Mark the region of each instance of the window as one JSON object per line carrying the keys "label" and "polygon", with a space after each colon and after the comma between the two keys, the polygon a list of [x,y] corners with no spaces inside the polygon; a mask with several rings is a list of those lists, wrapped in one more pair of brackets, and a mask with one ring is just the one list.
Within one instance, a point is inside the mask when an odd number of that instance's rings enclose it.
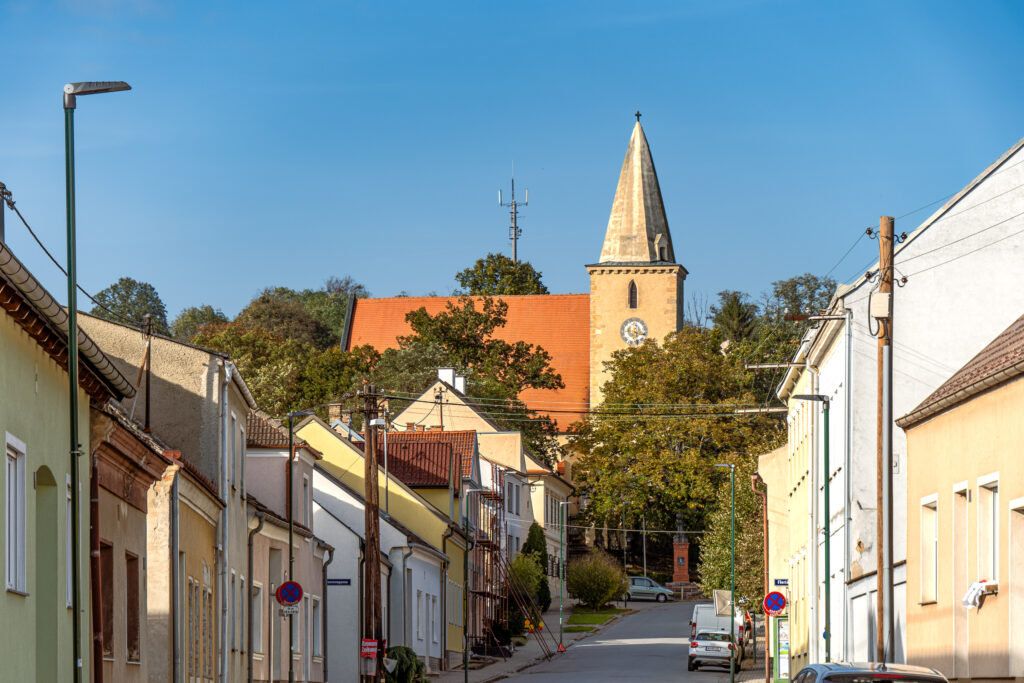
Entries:
{"label": "window", "polygon": [[937,563],[938,529],[937,496],[933,495],[921,500],[920,521],[920,544],[921,592],[920,599],[921,603],[928,603],[935,602],[937,598]]}
{"label": "window", "polygon": [[252,587],[252,593],[250,610],[250,614],[253,622],[252,628],[253,653],[263,653],[262,625],[263,621],[263,588],[261,584],[253,582]]}
{"label": "window", "polygon": [[636,309],[638,306],[638,295],[637,288],[634,281],[630,281],[628,288],[628,305],[630,309]]}
{"label": "window", "polygon": [[515,550],[517,554],[520,552],[521,547],[520,543],[520,539],[517,535],[517,537],[515,537]]}
{"label": "window", "polygon": [[195,614],[195,587],[191,578],[189,578],[187,589],[187,638],[186,642],[187,654],[187,668],[189,677],[193,677],[197,670],[197,636]]}
{"label": "window", "polygon": [[421,590],[417,590],[416,617],[416,637],[419,641],[423,639],[423,611],[424,607],[423,602],[423,594]]}
{"label": "window", "polygon": [[246,650],[246,635],[247,633],[245,616],[246,610],[246,581],[244,576],[241,576],[239,580],[238,609],[239,637],[239,650],[244,653]]}
{"label": "window", "polygon": [[231,625],[230,627],[231,631],[230,640],[231,646],[231,650],[235,651],[237,647],[236,642],[236,625],[237,621],[236,616],[236,574],[232,570],[230,584],[230,604],[229,611]]}
{"label": "window", "polygon": [[73,583],[72,579],[73,571],[72,566],[73,544],[72,533],[73,529],[72,518],[72,495],[70,474],[68,474],[66,480],[67,484],[66,497],[66,553],[65,557],[66,591],[66,606],[72,609],[73,595]]}
{"label": "window", "polygon": [[232,487],[236,487],[236,474],[237,452],[237,417],[232,413],[230,419],[230,443],[229,456],[231,459],[231,483]]}
{"label": "window", "polygon": [[438,600],[437,596],[431,596],[432,611],[431,612],[431,629],[432,639],[434,643],[439,643],[439,634],[440,630],[439,621]]}
{"label": "window", "polygon": [[998,581],[998,547],[999,531],[998,476],[992,476],[979,480],[978,493],[978,575],[977,580],[984,580],[994,582]]}
{"label": "window", "polygon": [[241,492],[241,497],[245,498],[246,482],[246,446],[245,433],[244,429],[239,429],[239,458],[241,471],[239,479],[239,488]]}
{"label": "window", "polygon": [[[292,629],[291,648],[293,655],[301,652],[300,637],[301,623],[299,620],[298,616],[293,616],[292,619],[300,623],[294,623],[294,628]],[[284,628],[287,629],[287,619],[284,623]]]}
{"label": "window", "polygon": [[302,513],[303,523],[308,529],[311,525],[309,523],[309,511],[310,507],[309,500],[309,478],[303,474],[302,489]]}
{"label": "window", "polygon": [[101,615],[103,644],[103,658],[113,658],[113,545],[101,541],[100,546]]}
{"label": "window", "polygon": [[511,534],[507,534],[507,553],[510,557],[513,552],[513,538]]}
{"label": "window", "polygon": [[139,557],[126,552],[125,557],[126,574],[125,593],[126,621],[126,657],[128,662],[139,662],[141,658],[140,588]]}
{"label": "window", "polygon": [[517,484],[515,487],[515,498],[516,514],[519,515],[521,514],[521,486]]}
{"label": "window", "polygon": [[302,604],[302,612],[300,626],[304,632],[303,640],[305,643],[303,662],[304,674],[303,680],[308,681],[311,667],[310,661],[311,645],[311,635],[309,626],[310,612],[310,596],[304,596]]}
{"label": "window", "polygon": [[311,626],[312,636],[312,652],[313,656],[322,656],[323,652],[322,647],[322,633],[321,610],[321,603],[319,597],[312,597],[312,622]]}
{"label": "window", "polygon": [[27,592],[26,575],[26,524],[25,501],[25,445],[7,433],[6,454],[6,564],[6,588],[24,593]]}
{"label": "window", "polygon": [[204,596],[205,609],[203,615],[203,652],[205,663],[204,676],[212,679],[214,666],[213,662],[214,658],[214,620],[213,613],[214,605],[212,588],[205,586]]}

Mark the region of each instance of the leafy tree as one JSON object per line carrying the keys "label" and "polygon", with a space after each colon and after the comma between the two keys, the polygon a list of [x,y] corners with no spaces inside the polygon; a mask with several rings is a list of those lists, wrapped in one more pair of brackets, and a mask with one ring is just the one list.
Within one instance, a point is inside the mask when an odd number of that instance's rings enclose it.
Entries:
{"label": "leafy tree", "polygon": [[280,338],[297,341],[322,350],[337,342],[330,329],[316,318],[302,303],[292,289],[280,288],[266,289],[237,315],[236,321],[250,327],[259,327]]}
{"label": "leafy tree", "polygon": [[356,282],[351,277],[347,276],[343,278],[332,277],[328,278],[323,288],[318,290],[306,289],[295,293],[296,298],[317,321],[331,332],[331,342],[337,345],[343,333],[349,298],[353,295],[357,298],[364,298],[370,295],[364,286]]}
{"label": "leafy tree", "polygon": [[454,278],[467,295],[518,295],[547,294],[548,290],[541,280],[541,273],[535,270],[529,262],[516,262],[504,255],[490,253],[484,258],[480,259],[472,266],[458,273]]}
{"label": "leafy tree", "polygon": [[[759,604],[764,598],[763,534],[761,499],[751,488],[750,477],[757,469],[757,459],[736,456],[728,460],[735,464],[736,532],[736,593],[738,597],[745,597],[753,604]],[[731,496],[728,476],[721,476],[708,519],[708,533],[703,540],[699,563],[700,587],[709,596],[713,590],[728,590],[730,585],[731,535]],[[728,470],[722,470],[722,475],[728,475]]]}
{"label": "leafy tree", "polygon": [[608,555],[594,547],[586,556],[570,562],[566,570],[566,581],[568,594],[592,609],[596,609],[623,595],[628,587],[628,579],[623,569]]}
{"label": "leafy tree", "polygon": [[[535,559],[543,571],[548,565],[547,545],[544,529],[537,523],[533,521],[528,532],[527,539],[522,547],[522,553]],[[545,577],[539,584],[537,591],[536,598],[542,612],[546,611],[551,606],[552,598],[549,584]]]}
{"label": "leafy tree", "polygon": [[[604,386],[604,403],[574,429],[571,446],[580,453],[574,465],[576,482],[590,499],[587,512],[592,521],[617,522],[624,516],[631,522],[645,516],[648,526],[674,527],[679,512],[689,528],[702,528],[707,509],[716,494],[718,477],[714,464],[735,453],[762,453],[785,437],[781,420],[766,414],[733,414],[734,407],[749,406],[755,401],[748,372],[743,369],[744,357],[739,353],[721,353],[723,337],[720,331],[689,327],[666,338],[663,346],[652,340],[639,347],[618,351],[609,364],[610,379]],[[630,408],[642,404],[667,406],[662,408]]]}
{"label": "leafy tree", "polygon": [[178,314],[170,324],[170,332],[173,337],[179,340],[188,342],[195,336],[204,325],[229,322],[227,316],[218,308],[216,309],[209,305],[203,305],[196,307],[187,307]]}
{"label": "leafy tree", "polygon": [[455,303],[449,302],[445,310],[431,316],[423,307],[406,315],[413,332],[398,339],[398,348],[385,351],[376,365],[373,381],[386,390],[419,393],[434,380],[437,367],[453,367],[467,378],[467,392],[474,397],[501,400],[488,405],[489,417],[504,428],[522,432],[525,445],[540,459],[548,464],[556,461],[560,448],[555,437],[556,429],[550,418],[533,413],[517,397],[525,388],[561,388],[565,385],[550,364],[550,356],[543,348],[522,341],[511,343],[494,337],[494,331],[506,324],[507,304],[499,299],[463,296]]}
{"label": "leafy tree", "polygon": [[711,306],[713,317],[714,326],[721,331],[726,340],[732,342],[739,341],[749,338],[756,330],[758,309],[757,305],[749,301],[749,296],[742,292],[731,290],[726,290],[718,293],[719,301],[718,306]]}
{"label": "leafy tree", "polygon": [[118,322],[139,326],[143,326],[146,313],[152,315],[152,332],[166,335],[169,333],[166,308],[156,290],[151,284],[134,280],[129,277],[122,277],[115,283],[97,293],[95,299],[100,305],[94,306],[90,313],[95,316]]}

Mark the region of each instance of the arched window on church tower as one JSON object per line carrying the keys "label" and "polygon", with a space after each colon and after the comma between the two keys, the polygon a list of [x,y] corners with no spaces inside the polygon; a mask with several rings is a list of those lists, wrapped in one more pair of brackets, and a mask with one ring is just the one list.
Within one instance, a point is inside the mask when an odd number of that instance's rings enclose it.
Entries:
{"label": "arched window on church tower", "polygon": [[628,289],[628,304],[630,309],[636,309],[638,305],[638,293],[637,288],[634,281],[630,281]]}

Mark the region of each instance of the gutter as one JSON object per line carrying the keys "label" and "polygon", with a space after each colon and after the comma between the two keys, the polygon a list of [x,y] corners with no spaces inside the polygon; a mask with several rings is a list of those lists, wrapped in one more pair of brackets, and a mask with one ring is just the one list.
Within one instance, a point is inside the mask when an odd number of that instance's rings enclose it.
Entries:
{"label": "gutter", "polygon": [[850,647],[849,580],[851,572],[851,535],[852,513],[851,509],[852,493],[851,471],[852,465],[852,354],[853,337],[852,324],[852,310],[847,308],[845,324],[845,365],[844,374],[845,404],[844,449],[844,550],[843,613],[843,659],[850,661]]}
{"label": "gutter", "polygon": [[[247,633],[247,679],[248,683],[253,683],[253,621],[251,605],[251,596],[245,596],[247,599],[247,607],[246,611],[247,619],[246,629]],[[249,531],[248,536],[248,553],[247,574],[250,578],[250,592],[253,573],[253,540],[255,535],[261,531],[264,525],[264,512],[257,510],[255,515],[258,521],[257,526]]]}
{"label": "gutter", "polygon": [[180,628],[180,622],[182,615],[179,606],[181,602],[180,592],[179,559],[180,548],[179,539],[179,477],[181,473],[180,467],[175,472],[170,491],[171,501],[170,509],[171,539],[171,613],[172,673],[172,683],[182,683]]}
{"label": "gutter", "polygon": [[323,680],[329,682],[328,669],[328,661],[329,649],[326,645],[328,642],[328,627],[329,623],[328,614],[328,609],[329,601],[328,597],[327,568],[333,562],[335,555],[335,550],[333,546],[318,540],[318,541],[328,555],[328,559],[322,563],[322,584],[321,593],[323,597],[322,607],[323,613],[322,617],[321,636]]}
{"label": "gutter", "polygon": [[[406,548],[408,552],[403,551],[402,558],[402,615],[403,613],[402,628],[403,646],[409,646],[411,639],[411,634],[409,625],[410,619],[408,604],[408,591],[409,587],[406,580],[407,559],[412,555],[412,548]],[[443,539],[443,544],[446,540],[447,539]],[[389,618],[389,627],[391,621]]]}
{"label": "gutter", "polygon": [[1024,359],[1014,364],[973,383],[946,397],[927,405],[920,406],[911,412],[895,421],[897,425],[906,430],[974,396],[1024,375]]}

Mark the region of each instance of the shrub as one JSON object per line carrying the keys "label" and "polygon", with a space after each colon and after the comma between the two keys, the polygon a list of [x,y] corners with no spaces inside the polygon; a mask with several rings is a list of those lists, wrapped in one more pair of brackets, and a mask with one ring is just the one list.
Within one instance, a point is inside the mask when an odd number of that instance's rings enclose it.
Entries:
{"label": "shrub", "polygon": [[552,601],[552,597],[549,583],[546,577],[542,577],[537,592],[536,600],[542,612],[546,612],[550,608]]}
{"label": "shrub", "polygon": [[624,594],[628,587],[627,578],[624,572],[611,557],[594,548],[586,557],[571,562],[567,567],[566,578],[568,594],[589,607],[597,608]]}
{"label": "shrub", "polygon": [[390,672],[385,671],[385,683],[425,683],[426,679],[424,675],[425,669],[424,663],[419,659],[411,648],[403,646],[392,646],[387,649],[387,656],[398,661],[394,671]]}

